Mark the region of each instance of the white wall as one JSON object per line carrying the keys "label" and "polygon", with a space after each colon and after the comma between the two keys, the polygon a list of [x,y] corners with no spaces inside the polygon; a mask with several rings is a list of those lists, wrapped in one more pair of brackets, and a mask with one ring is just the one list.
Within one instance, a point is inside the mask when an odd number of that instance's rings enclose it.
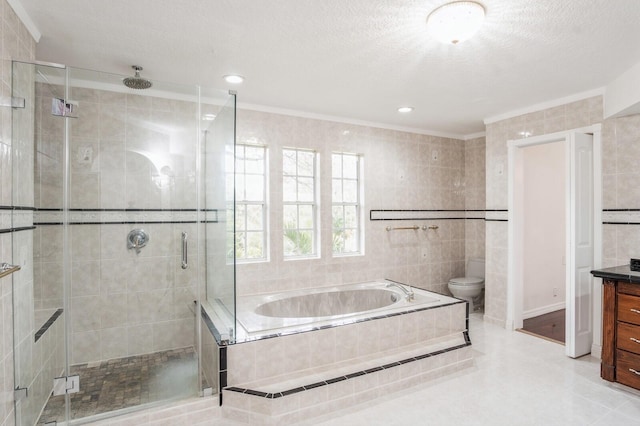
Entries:
{"label": "white wall", "polygon": [[565,267],[564,263],[565,249],[565,158],[564,143],[557,142],[523,148],[523,200],[524,212],[523,277],[524,281],[523,296],[523,311],[525,319],[557,310],[559,305],[565,304]]}

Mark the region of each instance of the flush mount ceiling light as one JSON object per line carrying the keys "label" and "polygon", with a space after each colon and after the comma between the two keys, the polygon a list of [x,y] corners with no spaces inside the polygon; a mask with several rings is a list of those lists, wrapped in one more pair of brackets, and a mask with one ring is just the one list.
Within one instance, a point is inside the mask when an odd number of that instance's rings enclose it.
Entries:
{"label": "flush mount ceiling light", "polygon": [[448,44],[458,44],[472,37],[478,30],[482,24],[485,14],[484,6],[479,3],[471,1],[458,1],[443,5],[432,11],[427,18],[427,28],[434,38],[443,43]]}
{"label": "flush mount ceiling light", "polygon": [[227,83],[235,84],[239,84],[243,82],[245,78],[239,75],[225,75],[224,78]]}
{"label": "flush mount ceiling light", "polygon": [[403,113],[408,113],[413,111],[413,107],[406,106],[404,107],[399,107],[397,110],[398,112]]}

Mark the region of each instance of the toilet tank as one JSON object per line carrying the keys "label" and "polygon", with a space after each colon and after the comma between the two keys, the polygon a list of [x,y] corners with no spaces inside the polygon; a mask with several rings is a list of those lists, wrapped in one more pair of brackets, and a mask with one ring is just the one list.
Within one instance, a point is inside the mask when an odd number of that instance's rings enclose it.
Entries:
{"label": "toilet tank", "polygon": [[468,277],[474,277],[485,278],[485,259],[479,258],[470,258],[468,261],[466,273],[465,275]]}

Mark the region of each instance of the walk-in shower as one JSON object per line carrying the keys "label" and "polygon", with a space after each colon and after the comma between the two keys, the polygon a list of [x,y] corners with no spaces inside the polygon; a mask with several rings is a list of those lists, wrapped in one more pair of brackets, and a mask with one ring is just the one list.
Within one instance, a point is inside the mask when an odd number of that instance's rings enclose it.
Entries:
{"label": "walk-in shower", "polygon": [[228,256],[227,240],[233,241],[233,198],[227,199],[227,176],[225,156],[233,153],[235,130],[235,95],[225,92],[143,79],[137,66],[133,77],[52,65],[13,62],[12,97],[24,99],[24,107],[12,108],[13,142],[13,229],[13,262],[23,267],[14,277],[14,346],[17,425],[80,423],[179,398],[218,392],[216,366],[203,366],[201,351],[201,304],[208,296],[227,303],[226,311],[234,312],[234,258]]}

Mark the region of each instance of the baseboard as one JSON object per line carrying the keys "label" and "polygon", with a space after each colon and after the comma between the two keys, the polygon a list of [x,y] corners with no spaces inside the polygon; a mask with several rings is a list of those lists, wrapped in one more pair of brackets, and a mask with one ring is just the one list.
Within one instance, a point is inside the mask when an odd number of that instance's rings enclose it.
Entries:
{"label": "baseboard", "polygon": [[598,359],[601,359],[602,350],[602,346],[594,343],[591,347],[591,356]]}
{"label": "baseboard", "polygon": [[535,317],[546,314],[566,308],[566,302],[560,302],[550,305],[549,305],[523,312],[523,319],[527,319]]}

